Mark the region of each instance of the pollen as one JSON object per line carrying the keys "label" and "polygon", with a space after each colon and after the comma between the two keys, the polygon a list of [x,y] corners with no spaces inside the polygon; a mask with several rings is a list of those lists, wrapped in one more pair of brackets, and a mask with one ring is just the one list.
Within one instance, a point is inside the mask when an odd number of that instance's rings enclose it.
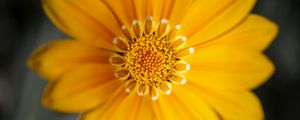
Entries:
{"label": "pollen", "polygon": [[176,85],[185,84],[187,81],[184,76],[184,73],[188,72],[191,66],[180,58],[191,56],[190,55],[194,52],[193,48],[184,48],[187,38],[184,36],[178,34],[178,30],[180,29],[180,25],[176,25],[172,27],[169,23],[167,19],[163,19],[159,22],[155,22],[151,16],[148,16],[142,23],[138,20],[133,20],[131,26],[122,26],[121,30],[123,34],[114,38],[113,43],[119,51],[112,55],[109,60],[111,64],[117,67],[117,69],[115,73],[115,77],[124,82],[125,90],[126,92],[130,93],[134,91],[140,96],[148,96],[153,100],[157,100],[161,94],[166,95],[171,94],[172,89],[172,85]]}

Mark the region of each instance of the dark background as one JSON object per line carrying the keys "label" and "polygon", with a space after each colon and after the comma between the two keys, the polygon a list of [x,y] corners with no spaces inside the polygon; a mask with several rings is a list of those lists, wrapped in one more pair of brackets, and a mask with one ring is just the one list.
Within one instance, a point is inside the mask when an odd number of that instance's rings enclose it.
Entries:
{"label": "dark background", "polygon": [[[0,120],[75,120],[76,115],[64,115],[44,109],[40,106],[40,99],[45,82],[41,80],[38,76],[30,71],[26,66],[26,60],[32,51],[38,46],[50,40],[63,37],[63,34],[56,29],[44,14],[41,8],[40,0],[0,0]],[[300,120],[300,95],[299,62],[300,20],[300,16],[299,12],[300,8],[299,0],[259,0],[253,12],[265,16],[279,24],[280,28],[280,32],[278,37],[265,53],[272,59],[276,66],[276,71],[273,77],[265,84],[255,91],[261,99],[266,113],[266,120]]]}

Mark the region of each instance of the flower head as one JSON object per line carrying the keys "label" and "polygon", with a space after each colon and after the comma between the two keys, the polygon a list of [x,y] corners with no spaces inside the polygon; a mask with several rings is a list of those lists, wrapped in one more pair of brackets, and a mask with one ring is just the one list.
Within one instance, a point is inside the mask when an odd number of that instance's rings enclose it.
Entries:
{"label": "flower head", "polygon": [[[154,23],[152,16],[148,16],[145,21],[141,23],[137,20],[133,20],[131,30],[122,25],[121,29],[123,33],[123,37],[119,36],[113,39],[113,43],[120,52],[114,54],[110,57],[109,62],[117,68],[115,73],[115,77],[119,79],[124,81],[126,91],[130,92],[137,88],[136,93],[140,96],[144,96],[149,94],[152,100],[157,100],[160,94],[171,94],[172,84],[186,84],[186,79],[183,74],[190,70],[190,65],[181,59],[185,57],[192,55],[194,49],[191,47],[185,51],[185,49],[181,50],[186,42],[186,37],[176,35],[176,32],[180,29],[179,25],[175,26],[170,26],[167,19],[163,19],[158,23]],[[130,35],[130,31],[134,32]]]}
{"label": "flower head", "polygon": [[236,120],[243,119],[256,120],[263,119],[263,112],[259,101],[251,90],[258,86],[267,80],[273,72],[274,66],[262,53],[277,33],[276,25],[261,16],[249,13],[256,0],[75,0],[44,0],[43,4],[47,14],[59,29],[70,35],[70,39],[53,41],[43,46],[34,53],[29,61],[29,66],[49,81],[43,99],[43,106],[62,112],[81,112],[81,120],[118,119],[192,119],[215,120],[221,119]]}

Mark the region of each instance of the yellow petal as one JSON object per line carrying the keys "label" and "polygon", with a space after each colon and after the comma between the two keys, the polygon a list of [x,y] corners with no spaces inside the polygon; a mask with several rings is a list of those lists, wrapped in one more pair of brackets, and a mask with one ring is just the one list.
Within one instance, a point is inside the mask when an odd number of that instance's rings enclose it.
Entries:
{"label": "yellow petal", "polygon": [[173,0],[153,0],[153,15],[154,19],[159,21],[160,20],[167,17],[167,14],[170,9],[171,6],[169,5],[171,4],[175,1]]}
{"label": "yellow petal", "polygon": [[252,14],[247,17],[247,19],[238,26],[228,33],[215,40],[208,44],[223,44],[235,46],[240,46],[238,47],[244,48],[261,51],[265,50],[272,41],[276,35],[278,31],[277,25],[265,18],[261,16],[253,14]]}
{"label": "yellow petal", "polygon": [[137,16],[135,12],[134,2],[131,0],[102,0],[105,4],[115,15],[122,25],[127,25],[127,27],[129,27],[134,19],[136,19]]}
{"label": "yellow petal", "polygon": [[135,11],[136,15],[136,18],[141,21],[144,21],[145,20],[147,16],[153,16],[153,11],[154,7],[153,4],[153,0],[133,0],[134,4],[134,8],[132,8],[132,11]]}
{"label": "yellow petal", "polygon": [[90,109],[95,107],[100,104],[104,103],[114,90],[121,85],[121,82],[115,79],[113,75],[113,67],[108,64],[85,64],[87,65],[82,65],[73,70],[66,73],[59,78],[59,80],[50,82],[45,92],[43,99],[43,105],[49,108],[54,109],[58,111],[70,113],[75,112],[82,112]]}
{"label": "yellow petal", "polygon": [[274,66],[262,53],[251,50],[247,50],[235,47],[229,46],[210,46],[206,48],[197,47],[194,54],[185,60],[191,65],[191,69],[186,75],[188,81],[191,81],[196,84],[207,86],[219,89],[228,89],[232,90],[251,89],[258,86],[266,81],[272,74],[274,70]]}
{"label": "yellow petal", "polygon": [[137,94],[133,93],[127,94],[129,93],[125,93],[124,88],[120,88],[123,89],[114,93],[113,97],[109,100],[103,105],[98,107],[98,108],[93,110],[89,112],[85,112],[81,117],[81,120],[120,120],[124,119],[129,120],[153,120],[154,115],[153,114],[151,107],[151,102],[149,98],[141,97],[142,96],[137,96]]}
{"label": "yellow petal", "polygon": [[136,14],[136,18],[141,21],[144,21],[145,17],[146,19],[147,13],[147,5],[148,3],[146,2],[150,0],[133,0],[133,2],[135,9]]}
{"label": "yellow petal", "polygon": [[170,23],[170,24],[175,25],[180,24],[183,18],[184,20],[185,18],[185,16],[189,11],[191,7],[195,2],[195,0],[174,0],[174,5],[172,7],[172,11],[168,14],[170,14],[169,18],[166,19],[169,19]]}
{"label": "yellow petal", "polygon": [[118,21],[114,15],[104,3],[99,0],[43,0],[43,6],[47,14],[56,25],[63,31],[76,39],[85,43],[112,50],[113,46],[112,41],[115,35],[118,34],[120,26],[118,25]]}
{"label": "yellow petal", "polygon": [[[111,114],[108,113],[114,111],[112,109],[116,108],[124,98],[128,95],[125,91],[123,87],[118,87],[115,92],[112,92],[105,104],[101,105],[96,108],[89,111],[85,111],[80,117],[80,120],[106,120]],[[108,110],[103,110],[106,109]],[[104,114],[105,113],[107,114]]]}
{"label": "yellow petal", "polygon": [[164,95],[160,96],[158,100],[158,101],[153,103],[154,109],[155,114],[157,115],[159,120],[211,120],[219,120],[218,117],[213,108],[203,100],[203,98],[193,91],[184,87],[180,86],[174,86],[172,89],[173,92],[169,95],[168,96]]}
{"label": "yellow petal", "polygon": [[154,101],[153,106],[153,107],[155,114],[156,115],[158,120],[189,120],[193,118],[189,112],[186,107],[182,102],[178,100],[172,95],[174,93],[171,93],[171,94],[167,96],[163,95],[160,95],[157,101]]}
{"label": "yellow petal", "polygon": [[186,35],[188,38],[187,44],[188,46],[198,44],[215,38],[223,34],[231,29],[244,19],[252,8],[255,2],[255,0],[212,0],[214,1],[208,0],[199,0],[192,6],[184,20],[182,22],[182,34]]}
{"label": "yellow petal", "polygon": [[[169,20],[171,24],[176,25],[174,24],[179,24],[180,22],[184,17],[184,16],[188,11],[194,0],[134,0],[134,6],[131,11],[135,11],[138,19],[143,21],[147,16],[153,16],[156,21],[160,21],[162,19],[167,19]],[[127,5],[126,3],[125,7]]]}
{"label": "yellow petal", "polygon": [[259,100],[256,96],[256,95],[249,91],[223,91],[210,89],[195,85],[191,85],[192,83],[189,85],[185,87],[188,87],[190,91],[194,91],[196,93],[204,99],[206,103],[210,104],[215,110],[219,115],[220,119],[225,120],[242,120],[240,119],[247,120],[263,120],[264,118],[264,114],[263,109]]}
{"label": "yellow petal", "polygon": [[75,68],[80,65],[88,63],[108,63],[108,58],[110,54],[109,52],[100,50],[100,49],[81,44],[78,42],[70,40],[57,40],[59,41],[54,41],[47,44],[39,48],[30,58],[28,62],[29,67],[36,71],[37,72],[45,78],[49,80],[54,80],[58,77],[63,73],[74,68]]}

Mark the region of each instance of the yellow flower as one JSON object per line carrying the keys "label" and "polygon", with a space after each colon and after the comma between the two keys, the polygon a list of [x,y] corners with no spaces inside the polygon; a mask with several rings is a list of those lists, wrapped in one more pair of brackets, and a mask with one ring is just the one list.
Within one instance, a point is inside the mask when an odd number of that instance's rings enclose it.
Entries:
{"label": "yellow flower", "polygon": [[43,0],[43,6],[47,14],[59,29],[68,34],[71,38],[51,42],[38,49],[29,60],[29,66],[49,81],[42,102],[44,106],[62,112],[72,113],[79,112],[82,120],[120,120],[124,119],[141,120],[153,119],[164,120],[187,120],[191,119],[200,120],[262,120],[264,117],[260,102],[251,90],[265,82],[273,72],[275,66],[262,54],[277,33],[277,26],[272,22],[261,16],[249,13],[253,7],[255,0]]}

